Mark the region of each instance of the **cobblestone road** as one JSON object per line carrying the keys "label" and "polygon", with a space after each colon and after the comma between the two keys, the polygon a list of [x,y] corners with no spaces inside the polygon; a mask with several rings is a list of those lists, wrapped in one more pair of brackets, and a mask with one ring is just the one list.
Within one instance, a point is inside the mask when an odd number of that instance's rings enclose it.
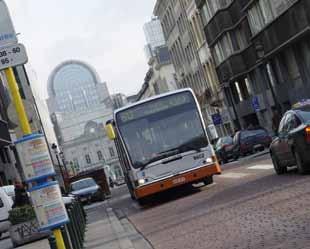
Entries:
{"label": "cobblestone road", "polygon": [[143,235],[150,241],[154,248],[159,249],[221,248],[225,249],[235,248],[248,249],[271,248],[277,249],[292,248],[297,249],[310,248],[310,176],[299,176],[294,169],[284,176],[275,175],[270,160],[267,155],[259,158],[229,164],[223,166],[224,171],[222,175],[215,177],[215,184],[184,193],[182,190],[174,191],[162,197],[164,201],[160,203],[153,203],[150,207],[141,209],[130,201],[126,194],[118,199],[110,201],[110,205],[121,210],[127,214],[130,220]]}

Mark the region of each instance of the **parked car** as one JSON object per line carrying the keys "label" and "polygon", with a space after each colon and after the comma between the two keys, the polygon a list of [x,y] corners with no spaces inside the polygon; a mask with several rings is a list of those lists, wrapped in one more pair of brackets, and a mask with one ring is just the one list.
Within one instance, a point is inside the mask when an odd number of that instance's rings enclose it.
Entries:
{"label": "parked car", "polygon": [[219,161],[223,163],[227,163],[229,159],[235,158],[234,157],[234,151],[233,138],[229,136],[224,136],[226,137],[220,137],[215,146],[215,152]]}
{"label": "parked car", "polygon": [[70,186],[71,193],[70,194],[74,196],[79,198],[82,202],[88,202],[88,203],[96,201],[101,201],[105,200],[105,195],[103,191],[98,185],[93,178],[85,178],[71,183]]}
{"label": "parked car", "polygon": [[234,147],[234,157],[237,158],[241,156],[241,157],[246,155],[254,153],[259,150],[264,150],[265,148],[269,148],[270,145],[272,141],[271,137],[265,129],[261,128],[260,129],[246,130],[242,130],[237,132],[234,137],[233,141]]}
{"label": "parked car", "polygon": [[302,174],[307,173],[310,169],[310,104],[295,108],[285,113],[280,123],[278,133],[279,135],[273,141],[270,147],[270,152],[276,174],[282,174],[287,172],[287,167],[294,166],[297,164],[298,172]]}
{"label": "parked car", "polygon": [[12,208],[13,202],[12,200],[1,187],[0,190],[0,238],[2,234],[8,231],[10,227],[10,223],[8,219],[9,217],[9,212]]}
{"label": "parked car", "polygon": [[8,186],[4,186],[0,187],[1,188],[5,191],[8,196],[12,198],[12,199],[14,203],[15,195],[15,186],[13,185],[6,185]]}

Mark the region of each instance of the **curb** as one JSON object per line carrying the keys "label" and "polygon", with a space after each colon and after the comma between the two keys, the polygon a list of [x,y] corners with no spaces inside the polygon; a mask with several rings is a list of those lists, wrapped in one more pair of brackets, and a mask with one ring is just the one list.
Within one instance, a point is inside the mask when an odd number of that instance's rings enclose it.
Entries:
{"label": "curb", "polygon": [[108,208],[106,209],[110,223],[117,236],[118,242],[119,240],[119,245],[121,249],[135,249],[135,248],[132,243],[128,236],[126,236],[126,232],[123,227],[122,225],[116,216],[112,208]]}

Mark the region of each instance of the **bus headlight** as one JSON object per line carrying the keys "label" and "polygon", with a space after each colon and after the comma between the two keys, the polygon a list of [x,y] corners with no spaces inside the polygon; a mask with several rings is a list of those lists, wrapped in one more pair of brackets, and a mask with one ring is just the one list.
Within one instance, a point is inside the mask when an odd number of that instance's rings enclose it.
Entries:
{"label": "bus headlight", "polygon": [[212,163],[213,161],[214,160],[210,157],[206,159],[206,163]]}
{"label": "bus headlight", "polygon": [[145,184],[146,180],[144,179],[139,179],[138,181],[138,185],[142,185]]}

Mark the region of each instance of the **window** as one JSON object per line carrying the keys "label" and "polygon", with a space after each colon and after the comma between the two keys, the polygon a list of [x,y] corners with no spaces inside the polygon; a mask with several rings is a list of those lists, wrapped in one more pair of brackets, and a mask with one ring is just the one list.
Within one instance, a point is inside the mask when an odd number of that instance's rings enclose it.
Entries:
{"label": "window", "polygon": [[298,127],[301,123],[301,122],[294,114],[290,113],[287,115],[286,122],[287,126],[286,124],[287,130],[288,132]]}
{"label": "window", "polygon": [[227,7],[231,2],[232,4],[232,0],[206,0],[206,2],[203,7],[202,10],[203,10],[202,15],[203,13],[202,17],[204,24],[208,23],[218,10]]}
{"label": "window", "polygon": [[109,147],[109,150],[111,157],[115,157],[115,153],[113,148],[111,147]]}
{"label": "window", "polygon": [[265,25],[266,24],[259,4],[255,4],[248,12],[248,15],[250,27],[253,34],[253,35],[259,32]]}
{"label": "window", "polygon": [[230,35],[231,34],[227,33],[219,40],[217,44],[215,44],[214,48],[216,64],[218,65],[231,55],[233,52],[233,46]]}
{"label": "window", "polygon": [[87,164],[91,164],[91,159],[88,153],[87,155],[86,153],[85,158]]}
{"label": "window", "polygon": [[241,26],[240,26],[231,32],[230,31],[230,35],[233,48],[234,51],[238,51],[244,49],[246,47],[247,43],[247,41],[244,33]]}
{"label": "window", "polygon": [[98,160],[101,161],[104,159],[103,156],[102,152],[101,151],[97,151]]}
{"label": "window", "polygon": [[248,17],[250,25],[253,35],[254,35],[264,28],[264,26],[272,21],[278,16],[288,9],[290,6],[296,2],[296,0],[279,0],[275,1],[265,0],[259,0],[248,12]]}
{"label": "window", "polygon": [[73,158],[73,165],[75,170],[79,171],[80,169],[79,163],[77,158]]}

